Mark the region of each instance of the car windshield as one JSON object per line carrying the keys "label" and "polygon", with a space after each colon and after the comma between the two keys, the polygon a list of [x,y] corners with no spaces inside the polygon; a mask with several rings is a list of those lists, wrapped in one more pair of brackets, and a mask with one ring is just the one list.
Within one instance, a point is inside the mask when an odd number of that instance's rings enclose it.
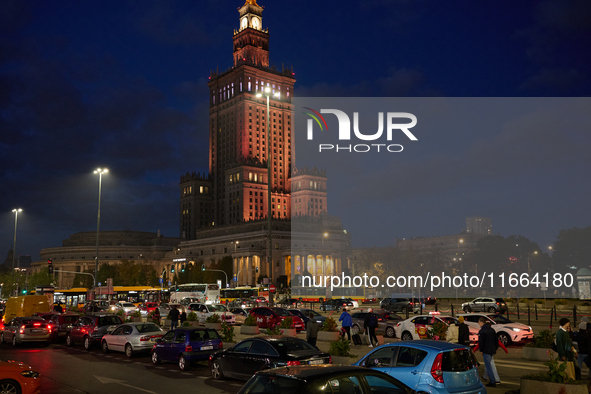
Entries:
{"label": "car windshield", "polygon": [[459,349],[455,349],[452,351],[447,351],[442,354],[442,371],[449,372],[467,371],[474,367],[474,362],[472,356],[471,350],[464,348]]}
{"label": "car windshield", "polygon": [[275,348],[279,350],[283,353],[289,353],[295,351],[309,350],[313,350],[318,351],[318,349],[310,344],[303,340],[298,340],[294,341],[277,341],[271,342]]}
{"label": "car windshield", "polygon": [[244,386],[247,387],[245,392],[254,394],[259,393],[272,393],[293,394],[305,392],[304,391],[305,382],[290,377],[282,376],[256,375]]}
{"label": "car windshield", "polygon": [[98,321],[98,325],[102,326],[105,325],[120,325],[121,321],[119,317],[117,316],[102,316],[104,317],[99,317]]}
{"label": "car windshield", "polygon": [[149,324],[145,324],[137,325],[136,328],[139,333],[152,332],[158,331],[162,331],[162,329],[158,326],[156,324],[150,323]]}
{"label": "car windshield", "polygon": [[62,316],[63,323],[72,323],[76,321],[79,317],[80,316],[74,315],[70,316]]}
{"label": "car windshield", "polygon": [[226,307],[223,305],[216,304],[214,305],[210,305],[210,308],[213,310],[211,311],[220,312],[226,312],[228,311]]}
{"label": "car windshield", "polygon": [[506,324],[513,323],[512,321],[500,315],[487,315],[490,319],[494,320],[495,323],[500,324]]}
{"label": "car windshield", "polygon": [[273,308],[272,310],[280,316],[288,316],[286,317],[293,316],[285,310],[281,308]]}
{"label": "car windshield", "polygon": [[396,315],[390,316],[392,315],[386,314],[380,314],[379,316],[384,320],[389,321],[400,320],[400,318]]}
{"label": "car windshield", "polygon": [[135,305],[131,303],[122,303],[121,305],[124,307],[135,307]]}

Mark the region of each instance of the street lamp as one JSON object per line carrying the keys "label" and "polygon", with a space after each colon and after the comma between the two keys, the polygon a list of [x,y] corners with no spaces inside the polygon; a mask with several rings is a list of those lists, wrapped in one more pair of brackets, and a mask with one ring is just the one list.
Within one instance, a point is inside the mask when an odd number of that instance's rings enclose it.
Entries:
{"label": "street lamp", "polygon": [[94,284],[94,288],[98,287],[97,286],[98,269],[99,259],[99,245],[100,223],[100,217],[101,195],[102,179],[102,175],[108,173],[108,169],[97,168],[93,173],[99,175],[98,201],[97,227],[96,242],[96,248],[95,267]]}
{"label": "street lamp", "polygon": [[[260,92],[256,94],[256,97],[262,98],[263,94],[266,98],[267,122],[267,149],[268,195],[267,203],[268,207],[268,250],[267,259],[271,281],[273,280],[273,260],[271,256],[272,250],[272,210],[271,195],[272,161],[271,142],[269,101],[271,96],[278,98],[280,97],[279,91],[273,95],[269,86],[264,88],[264,92]],[[273,306],[273,298],[270,294],[269,301],[269,307]]]}
{"label": "street lamp", "polygon": [[[531,253],[532,252],[528,252],[527,258],[528,270],[528,278],[530,275],[530,259],[529,261]],[[533,254],[537,255],[538,253],[538,251],[534,251]]]}
{"label": "street lamp", "polygon": [[[15,219],[14,236],[13,255],[13,272],[15,267],[16,253],[16,243],[17,227],[18,213],[23,211],[22,210],[21,208],[16,208],[11,211],[15,214]],[[20,266],[20,261],[19,262],[16,267]]]}

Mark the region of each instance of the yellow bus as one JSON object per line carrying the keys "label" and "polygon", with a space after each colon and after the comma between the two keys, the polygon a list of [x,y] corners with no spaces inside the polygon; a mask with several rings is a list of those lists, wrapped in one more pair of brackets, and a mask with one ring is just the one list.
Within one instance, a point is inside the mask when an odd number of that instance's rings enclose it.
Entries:
{"label": "yellow bus", "polygon": [[260,303],[263,299],[268,302],[269,296],[269,291],[268,287],[257,287],[244,286],[240,287],[221,289],[221,294],[220,299],[222,303],[226,303],[234,301],[237,299],[245,299],[258,298]]}

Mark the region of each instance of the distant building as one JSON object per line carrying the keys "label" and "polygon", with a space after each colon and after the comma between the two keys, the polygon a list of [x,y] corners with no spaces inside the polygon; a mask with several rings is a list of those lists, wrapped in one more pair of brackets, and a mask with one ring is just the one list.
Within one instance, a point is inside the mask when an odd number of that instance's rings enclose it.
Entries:
{"label": "distant building", "polygon": [[466,220],[466,232],[469,234],[492,235],[492,219],[485,217],[467,217]]}

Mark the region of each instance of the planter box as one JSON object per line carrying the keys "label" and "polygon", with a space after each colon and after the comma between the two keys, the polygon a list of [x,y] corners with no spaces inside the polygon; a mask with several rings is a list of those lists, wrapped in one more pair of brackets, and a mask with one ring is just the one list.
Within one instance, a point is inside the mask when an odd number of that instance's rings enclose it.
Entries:
{"label": "planter box", "polygon": [[318,341],[322,341],[333,342],[338,340],[339,336],[339,332],[323,331],[318,331],[317,338]]}
{"label": "planter box", "polygon": [[191,326],[192,327],[198,327],[200,324],[198,320],[194,320],[196,321],[185,321],[185,323],[189,323]]}
{"label": "planter box", "polygon": [[578,312],[589,313],[591,312],[591,306],[577,306],[577,310]]}
{"label": "planter box", "polygon": [[588,394],[587,384],[570,384],[547,382],[538,381],[526,379],[521,379],[520,394],[560,394],[558,393],[567,394]]}
{"label": "planter box", "polygon": [[247,335],[257,335],[261,332],[260,331],[258,326],[247,326],[243,325],[241,326],[240,327],[240,334]]}
{"label": "planter box", "polygon": [[[522,353],[522,358],[527,360],[544,361],[550,361],[550,357],[555,360],[559,355],[551,349],[543,348],[539,348],[524,346]],[[548,354],[548,351],[550,351],[550,356]]]}
{"label": "planter box", "polygon": [[297,330],[294,328],[284,329],[286,328],[280,328],[281,331],[283,331],[282,335],[285,336],[296,337],[297,335]]}
{"label": "planter box", "polygon": [[130,316],[127,318],[132,322],[142,322],[142,317],[138,317]]}
{"label": "planter box", "polygon": [[205,323],[205,327],[217,330],[221,330],[222,329],[221,322],[219,323]]}

